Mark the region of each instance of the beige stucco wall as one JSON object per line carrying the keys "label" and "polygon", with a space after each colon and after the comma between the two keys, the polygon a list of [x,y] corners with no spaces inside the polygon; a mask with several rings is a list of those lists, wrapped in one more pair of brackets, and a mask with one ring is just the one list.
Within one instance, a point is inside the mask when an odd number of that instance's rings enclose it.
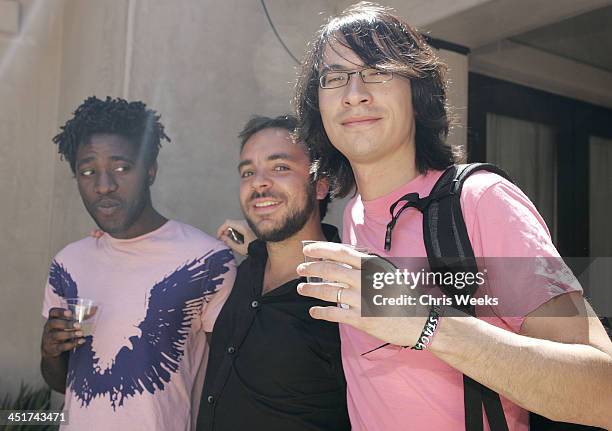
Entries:
{"label": "beige stucco wall", "polygon": [[57,117],[62,35],[62,3],[54,0],[44,1],[27,0],[22,2],[21,35],[0,35],[0,200],[2,208],[0,215],[0,326],[3,330],[3,338],[0,350],[0,394],[10,391],[21,379],[35,382],[38,378],[38,350],[42,320],[40,313],[42,284],[50,253],[52,192],[53,188],[55,150],[49,142],[57,127]]}
{"label": "beige stucco wall", "polygon": [[[0,34],[0,201],[4,203],[0,223],[0,288],[3,294],[0,306],[0,324],[5,334],[0,352],[0,394],[15,389],[20,381],[39,382],[38,362],[41,325],[40,308],[49,260],[66,244],[87,234],[93,225],[82,205],[67,163],[60,161],[50,138],[88,95],[125,97],[142,100],[162,114],[162,119],[173,142],[164,146],[159,157],[160,170],[152,195],[161,212],[212,233],[226,217],[240,217],[236,165],[238,151],[237,132],[252,113],[275,115],[289,110],[296,65],[279,44],[267,22],[258,0],[183,0],[177,1],[137,0],[21,0],[22,16],[19,35]],[[335,0],[267,0],[266,4],[278,30],[293,53],[300,58],[311,35],[337,7]],[[451,62],[452,79],[455,83],[451,104],[467,107],[467,61],[454,53],[440,53]],[[343,203],[334,204],[328,220],[339,225]],[[457,129],[455,140],[462,143],[465,130]]]}

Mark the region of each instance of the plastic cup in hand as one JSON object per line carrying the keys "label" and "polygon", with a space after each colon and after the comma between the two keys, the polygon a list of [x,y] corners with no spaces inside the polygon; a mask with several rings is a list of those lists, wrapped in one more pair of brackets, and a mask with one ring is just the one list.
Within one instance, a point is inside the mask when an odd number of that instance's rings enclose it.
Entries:
{"label": "plastic cup in hand", "polygon": [[[357,251],[367,254],[369,253],[368,249],[364,247],[350,245],[348,244],[342,244],[351,248]],[[316,283],[327,282],[319,277],[314,277],[310,276],[306,278],[308,283]],[[303,240],[302,243],[303,247],[309,244],[321,242],[327,242],[325,241],[307,240]],[[325,260],[318,258],[312,258],[305,255],[305,262],[320,261]],[[346,264],[339,264],[347,268],[351,268],[351,266]]]}
{"label": "plastic cup in hand", "polygon": [[[307,276],[307,282],[310,283],[321,283],[326,281],[319,277]],[[304,240],[302,242],[303,247],[310,244],[321,242],[325,242],[326,241]],[[324,259],[318,258],[313,258],[305,255],[305,262],[321,261]]]}
{"label": "plastic cup in hand", "polygon": [[91,299],[81,298],[66,298],[66,307],[72,312],[73,319],[80,324],[84,337],[92,335],[95,329],[96,322],[99,315],[100,305]]}

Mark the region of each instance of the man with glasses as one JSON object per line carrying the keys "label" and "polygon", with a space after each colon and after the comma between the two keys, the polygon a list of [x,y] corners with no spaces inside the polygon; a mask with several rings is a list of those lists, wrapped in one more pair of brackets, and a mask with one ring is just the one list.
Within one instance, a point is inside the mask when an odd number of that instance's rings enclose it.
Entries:
{"label": "man with glasses", "polygon": [[[515,313],[510,317],[493,304],[489,317],[477,318],[447,307],[405,306],[405,314],[413,317],[376,318],[361,316],[361,254],[346,246],[328,243],[305,246],[304,254],[331,261],[300,264],[297,272],[303,276],[320,276],[338,283],[302,284],[297,289],[303,295],[345,304],[349,307],[312,307],[312,317],[340,323],[343,363],[347,381],[349,412],[353,430],[466,429],[463,382],[462,373],[500,394],[507,430],[528,430],[528,409],[556,420],[612,427],[612,347],[607,335],[577,286],[542,277],[493,294],[514,301]],[[298,136],[319,154],[318,171],[332,177],[332,194],[343,197],[358,189],[344,211],[343,242],[364,247],[381,256],[426,257],[422,215],[414,209],[406,211],[391,226],[393,242],[389,233],[390,207],[409,193],[427,196],[444,171],[459,158],[445,141],[449,128],[446,100],[445,68],[421,35],[387,9],[368,3],[359,3],[328,22],[313,39],[297,88]],[[466,179],[461,197],[461,208],[476,257],[546,257],[559,258],[542,218],[527,197],[516,186],[491,172],[480,172]]]}

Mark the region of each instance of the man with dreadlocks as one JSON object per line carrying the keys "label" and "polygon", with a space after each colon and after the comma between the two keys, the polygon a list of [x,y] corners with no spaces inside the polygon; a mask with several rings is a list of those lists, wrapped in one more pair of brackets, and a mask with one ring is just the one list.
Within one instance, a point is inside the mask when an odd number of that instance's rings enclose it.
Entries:
{"label": "man with dreadlocks", "polygon": [[[142,103],[118,99],[89,97],[53,139],[75,176],[79,192],[85,207],[103,234],[98,238],[88,237],[68,245],[53,258],[45,293],[43,315],[47,319],[42,336],[41,367],[43,377],[54,390],[64,393],[70,423],[61,429],[84,430],[191,430],[199,401],[208,350],[207,337],[235,279],[235,264],[231,252],[224,244],[193,227],[164,217],[152,206],[150,190],[157,172],[157,156],[163,140],[169,141],[157,114]],[[96,301],[97,325],[91,335],[79,325],[66,305],[67,298],[84,298]]]}

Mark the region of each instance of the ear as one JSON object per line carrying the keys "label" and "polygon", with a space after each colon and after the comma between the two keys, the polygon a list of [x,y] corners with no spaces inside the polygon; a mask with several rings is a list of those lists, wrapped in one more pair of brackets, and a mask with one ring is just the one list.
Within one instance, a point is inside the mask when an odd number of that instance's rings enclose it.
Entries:
{"label": "ear", "polygon": [[149,168],[147,173],[148,179],[147,184],[150,186],[154,184],[156,177],[158,167],[157,162],[158,161],[154,161]]}
{"label": "ear", "polygon": [[321,200],[325,198],[329,192],[329,180],[325,177],[323,177],[316,181],[316,198],[317,200]]}

